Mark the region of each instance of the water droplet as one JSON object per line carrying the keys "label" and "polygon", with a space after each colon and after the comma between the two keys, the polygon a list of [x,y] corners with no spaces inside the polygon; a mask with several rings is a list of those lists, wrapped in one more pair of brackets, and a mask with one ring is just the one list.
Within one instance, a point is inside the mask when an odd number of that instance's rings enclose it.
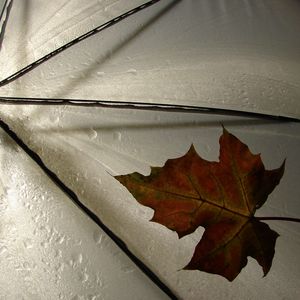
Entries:
{"label": "water droplet", "polygon": [[34,207],[29,203],[25,203],[24,205],[26,209],[27,208],[29,210],[30,210]]}
{"label": "water droplet", "polygon": [[126,72],[133,75],[136,75],[137,74],[137,70],[135,69],[130,69]]}
{"label": "water droplet", "polygon": [[95,242],[97,245],[101,244],[102,240],[102,236],[103,237],[101,233],[97,231],[95,231],[93,235],[93,238]]}
{"label": "water droplet", "polygon": [[52,123],[57,124],[58,123],[60,119],[59,116],[55,115],[51,115],[49,118],[49,119],[51,122]]}
{"label": "water droplet", "polygon": [[64,264],[63,263],[59,263],[56,268],[56,271],[61,273],[64,269]]}
{"label": "water droplet", "polygon": [[211,149],[210,145],[206,144],[204,144],[204,150],[207,154],[208,153],[212,150]]}
{"label": "water droplet", "polygon": [[24,247],[27,249],[33,248],[33,243],[31,239],[28,239],[24,240],[23,244],[24,242]]}
{"label": "water droplet", "polygon": [[74,266],[74,262],[71,258],[71,260],[69,260],[68,265],[72,267]]}
{"label": "water droplet", "polygon": [[0,246],[0,255],[1,255],[7,251],[7,247],[3,245],[4,246]]}
{"label": "water droplet", "polygon": [[47,248],[49,245],[48,241],[44,241],[40,243],[42,244],[41,245],[43,248]]}
{"label": "water droplet", "polygon": [[82,263],[83,259],[83,255],[80,253],[77,258],[77,261],[80,265]]}
{"label": "water droplet", "polygon": [[105,72],[101,72],[99,71],[95,74],[97,74],[97,77],[103,77],[105,74]]}
{"label": "water droplet", "polygon": [[28,262],[24,262],[23,265],[23,269],[26,270],[30,270],[30,266]]}
{"label": "water droplet", "polygon": [[99,273],[97,274],[96,275],[96,283],[99,287],[103,287],[104,285],[103,281],[102,281],[100,273]]}
{"label": "water droplet", "polygon": [[87,273],[84,272],[79,274],[79,278],[82,283],[86,282],[88,280],[89,276]]}
{"label": "water droplet", "polygon": [[160,115],[156,115],[155,117],[155,121],[160,122],[161,120],[161,116]]}
{"label": "water droplet", "polygon": [[76,239],[74,243],[75,245],[80,246],[82,244],[82,240],[80,239]]}
{"label": "water droplet", "polygon": [[57,243],[62,244],[64,242],[65,238],[64,236],[61,236],[57,238],[56,241]]}
{"label": "water droplet", "polygon": [[176,282],[176,286],[179,287],[181,287],[183,284],[181,279],[177,278]]}
{"label": "water droplet", "polygon": [[4,211],[8,209],[8,205],[5,198],[4,198],[2,194],[0,197],[0,211],[4,212]]}
{"label": "water droplet", "polygon": [[62,256],[62,251],[59,249],[57,249],[55,253],[55,256],[53,257],[57,258],[61,258]]}
{"label": "water droplet", "polygon": [[98,135],[96,129],[95,131],[92,127],[90,130],[89,128],[88,137],[92,140],[96,139],[97,135]]}
{"label": "water droplet", "polygon": [[122,266],[121,269],[122,272],[127,273],[131,273],[135,271],[135,269],[131,266]]}
{"label": "water droplet", "polygon": [[114,132],[113,134],[113,138],[118,141],[121,141],[122,140],[122,136],[121,132]]}

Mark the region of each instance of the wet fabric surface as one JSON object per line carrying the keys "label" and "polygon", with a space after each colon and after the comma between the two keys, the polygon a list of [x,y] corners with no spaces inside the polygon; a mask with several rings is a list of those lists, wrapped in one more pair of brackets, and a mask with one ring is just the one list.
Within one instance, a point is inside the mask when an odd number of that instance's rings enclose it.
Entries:
{"label": "wet fabric surface", "polygon": [[[158,224],[149,222],[154,211],[138,204],[125,188],[111,176],[133,172],[148,174],[151,166],[162,166],[167,159],[182,156],[193,143],[201,156],[208,160],[218,160],[219,147],[218,140],[222,130],[221,124],[247,144],[253,153],[260,153],[267,169],[277,168],[286,157],[286,170],[282,181],[256,215],[299,217],[299,169],[300,129],[298,123],[237,116],[171,112],[159,112],[81,107],[8,105],[1,104],[0,116],[44,161],[79,198],[92,211],[124,241],[135,255],[148,265],[180,299],[295,299],[299,297],[299,258],[300,248],[299,225],[291,222],[268,221],[269,226],[280,234],[271,271],[264,279],[259,265],[252,258],[233,284],[218,276],[196,271],[179,271],[188,261],[203,232],[200,228],[193,234],[179,240],[175,233]],[[219,107],[299,117],[299,40],[295,29],[298,25],[297,10],[299,2],[290,1],[246,1],[182,1],[170,6],[171,0],[163,2],[65,51],[12,83],[0,88],[0,96],[97,99],[151,102]],[[155,286],[115,245],[98,226],[74,205],[2,130],[0,136],[0,215],[0,299],[108,299],[167,299],[166,295]],[[125,4],[121,1],[52,1],[45,12],[44,1],[14,2],[11,10],[0,55],[1,73],[2,79],[87,30],[131,8],[131,3]],[[133,7],[143,1],[132,1]]]}

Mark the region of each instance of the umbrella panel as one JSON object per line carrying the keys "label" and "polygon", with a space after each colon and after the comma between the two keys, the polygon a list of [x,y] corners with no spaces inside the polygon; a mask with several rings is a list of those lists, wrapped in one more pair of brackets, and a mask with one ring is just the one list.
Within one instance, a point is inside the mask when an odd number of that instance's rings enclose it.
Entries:
{"label": "umbrella panel", "polygon": [[[283,181],[258,213],[262,216],[299,216],[299,205],[296,201],[300,189],[295,184],[299,177],[299,124],[228,116],[96,109],[92,108],[6,106],[1,105],[1,116],[43,159],[79,196],[81,201],[100,217],[104,222],[125,241],[133,252],[150,266],[176,294],[185,299],[245,298],[254,299],[262,296],[266,299],[298,298],[299,271],[298,267],[299,237],[296,224],[273,221],[270,226],[280,233],[272,269],[266,278],[262,279],[262,271],[252,259],[234,283],[227,283],[223,278],[196,271],[179,271],[187,262],[202,233],[201,229],[191,236],[178,240],[176,235],[159,225],[148,222],[153,213],[150,209],[142,207],[110,176],[137,171],[147,175],[150,166],[161,166],[169,158],[181,156],[192,142],[205,159],[218,160],[218,138],[221,132],[221,123],[248,144],[254,153],[261,152],[267,168],[278,167],[283,159],[287,157],[287,166]],[[82,42],[63,52],[17,80],[1,88],[0,92],[3,97],[29,97],[95,99],[183,104],[218,107],[299,117],[299,41],[297,37],[299,3],[294,1],[258,1],[250,4],[246,1],[232,1],[223,5],[216,1],[182,1],[172,5],[173,1],[166,1],[113,27],[99,35]],[[7,231],[2,230],[1,252],[12,264],[1,264],[3,293],[14,298],[23,293],[29,297],[46,293],[50,299],[54,289],[62,293],[60,297],[90,297],[94,293],[100,297],[115,297],[119,292],[125,298],[132,299],[130,283],[139,287],[133,290],[146,299],[164,297],[146,280],[141,280],[140,273],[131,264],[128,272],[122,272],[122,266],[96,245],[101,240],[99,230],[69,203],[24,155],[12,149],[13,145],[3,134],[2,163],[3,190],[2,207]],[[66,2],[52,1],[45,12],[42,1],[27,1],[15,3],[10,13],[2,46],[0,60],[2,79],[88,30],[128,9],[122,1]],[[32,223],[27,232],[39,232],[32,249],[22,230],[28,219],[36,217],[41,211],[45,212],[54,228],[63,235],[67,227],[71,242],[62,246],[63,259],[54,257],[48,233],[49,229],[40,229],[38,223]],[[99,266],[106,268],[105,275],[112,288],[105,289],[94,285],[90,278],[96,278]],[[31,274],[18,295],[15,288],[6,284],[8,277],[21,279],[24,273]],[[86,261],[91,275],[87,281],[71,270],[81,260]],[[64,213],[75,218],[59,218],[60,213],[50,215],[52,202]],[[14,212],[16,216],[14,237],[9,241],[9,224],[13,223]],[[66,278],[56,281],[61,274],[57,262],[65,264]],[[108,241],[108,252],[121,253]],[[73,274],[83,279],[76,289]],[[44,269],[44,260],[48,264],[50,273]],[[27,261],[13,249],[19,249]],[[26,204],[32,207],[33,214],[27,210]],[[41,216],[41,226],[48,225]],[[43,278],[44,285],[37,282],[37,278]],[[24,290],[32,285],[30,295]],[[50,245],[47,249],[43,246],[48,239]],[[20,186],[14,186],[16,180],[21,182]],[[16,170],[30,170],[19,174]],[[21,267],[13,265],[21,260]]]}
{"label": "umbrella panel", "polygon": [[99,227],[70,202],[68,198],[58,189],[14,142],[1,130],[0,136],[1,144],[0,160],[1,170],[1,183],[0,213],[1,217],[0,238],[0,299],[116,299],[120,298],[129,299],[136,297],[140,299],[168,299],[128,258],[99,228]]}
{"label": "umbrella panel", "polygon": [[[281,183],[270,196],[267,202],[255,215],[260,216],[284,216],[295,217],[299,216],[300,207],[296,200],[299,193],[299,187],[295,185],[299,177],[299,123],[281,123],[274,121],[248,118],[197,114],[136,111],[132,110],[102,109],[73,107],[69,108],[7,106],[2,109],[6,116],[6,120],[25,142],[37,152],[51,169],[79,196],[80,200],[120,237],[125,241],[129,248],[153,270],[179,297],[191,299],[212,298],[231,298],[247,296],[250,300],[262,296],[266,299],[272,299],[287,295],[292,299],[298,296],[299,272],[298,267],[300,244],[297,224],[288,222],[268,221],[269,226],[280,234],[276,245],[274,261],[270,273],[262,279],[262,271],[256,262],[249,258],[249,263],[233,283],[229,283],[222,277],[197,271],[179,271],[188,261],[203,232],[201,227],[193,234],[179,240],[175,233],[158,224],[149,222],[153,213],[151,209],[139,205],[126,189],[119,184],[111,175],[124,174],[137,171],[147,175],[150,171],[149,166],[162,166],[167,159],[178,157],[184,154],[192,142],[202,157],[209,160],[218,160],[218,139],[222,131],[221,123],[250,147],[253,153],[260,153],[267,169],[277,168],[286,157],[287,159],[286,170]],[[17,110],[20,118],[18,122],[12,122],[10,117],[15,115]],[[148,300],[153,296],[147,294]]]}
{"label": "umbrella panel", "polygon": [[[32,97],[111,100],[165,103],[224,108],[295,117],[299,117],[300,108],[299,103],[300,88],[299,84],[300,62],[299,9],[299,1],[253,1],[250,6],[249,1],[231,1],[227,3],[215,1],[162,1],[157,4],[76,45],[54,57],[17,80],[1,88],[0,96],[9,97]],[[13,6],[8,22],[0,60],[2,79],[68,42],[87,31],[129,9],[129,4],[119,1],[83,2],[73,1],[62,4],[53,0],[44,15],[44,3],[29,0]],[[144,2],[135,0],[130,7]]]}

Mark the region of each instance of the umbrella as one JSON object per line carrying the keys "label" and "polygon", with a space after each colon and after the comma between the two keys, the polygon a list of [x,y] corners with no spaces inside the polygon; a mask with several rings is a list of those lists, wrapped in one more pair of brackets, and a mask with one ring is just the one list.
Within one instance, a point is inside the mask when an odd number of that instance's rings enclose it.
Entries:
{"label": "umbrella", "polygon": [[[201,229],[179,240],[175,234],[158,224],[149,222],[153,213],[151,209],[140,206],[126,190],[111,176],[135,172],[148,174],[151,166],[162,166],[167,159],[183,156],[192,142],[205,159],[217,160],[219,148],[218,141],[222,124],[246,143],[255,154],[261,152],[267,169],[275,168],[287,157],[286,171],[279,187],[259,211],[260,216],[299,216],[298,194],[299,160],[299,80],[299,3],[295,1],[151,1],[142,9],[134,9],[144,2],[138,1],[53,1],[49,4],[29,0],[25,1],[3,1],[1,41],[1,119],[3,123],[1,135],[1,182],[2,186],[0,255],[1,259],[1,297],[8,299],[107,299],[130,298],[147,299],[173,297],[188,299],[258,298],[272,299],[297,299],[299,279],[299,253],[298,224],[290,222],[269,221],[270,226],[280,234],[271,271],[264,279],[255,261],[251,260],[232,284],[219,276],[197,271],[181,271],[202,234]],[[108,236],[120,245],[119,249]],[[72,204],[70,196],[80,209]]]}

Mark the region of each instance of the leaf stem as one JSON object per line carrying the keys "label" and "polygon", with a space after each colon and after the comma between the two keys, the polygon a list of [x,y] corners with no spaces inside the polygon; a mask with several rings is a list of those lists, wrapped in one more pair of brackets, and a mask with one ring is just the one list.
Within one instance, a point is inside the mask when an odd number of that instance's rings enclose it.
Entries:
{"label": "leaf stem", "polygon": [[283,217],[254,217],[258,220],[274,220],[287,221],[300,223],[300,219],[299,218]]}

